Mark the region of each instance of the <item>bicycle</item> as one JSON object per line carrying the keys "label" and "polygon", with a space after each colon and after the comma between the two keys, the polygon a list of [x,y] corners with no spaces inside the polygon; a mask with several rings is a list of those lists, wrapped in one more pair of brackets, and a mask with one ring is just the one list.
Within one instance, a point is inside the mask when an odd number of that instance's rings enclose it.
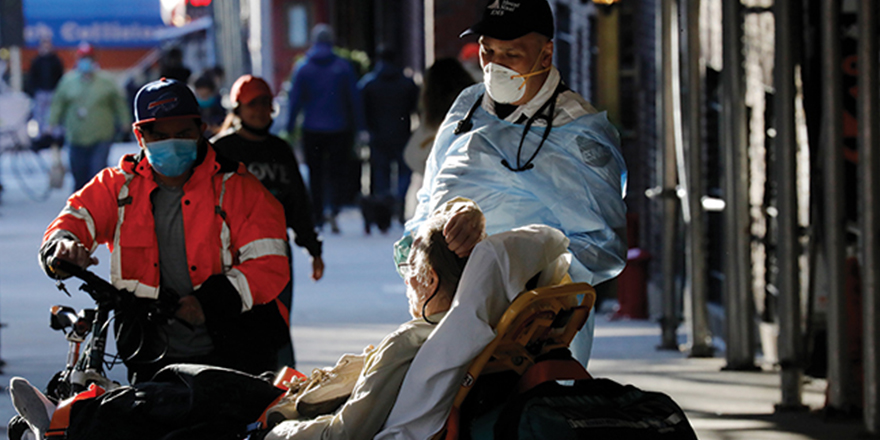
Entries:
{"label": "bicycle", "polygon": [[[67,274],[84,281],[79,289],[87,293],[95,303],[95,308],[84,308],[78,312],[69,306],[59,305],[51,307],[50,328],[64,333],[69,345],[65,366],[49,381],[44,394],[56,407],[49,420],[48,430],[42,430],[44,438],[66,440],[73,418],[74,405],[89,405],[105,393],[130,393],[139,385],[152,389],[169,390],[174,385],[166,381],[153,388],[148,384],[126,386],[108,378],[104,370],[124,362],[130,367],[134,363],[160,362],[165,354],[163,350],[159,353],[145,349],[147,339],[140,325],[147,326],[151,322],[173,320],[179,304],[173,294],[163,291],[156,300],[135,297],[131,292],[117,288],[97,275],[73,263],[56,258],[50,258],[48,264],[58,274]],[[215,395],[230,392],[232,403],[224,404],[221,399],[191,399],[205,405],[215,401],[220,403],[212,407],[226,416],[212,418],[213,410],[200,408],[195,414],[200,418],[197,423],[168,428],[169,418],[174,419],[170,410],[160,414],[166,417],[161,421],[153,420],[154,425],[183,436],[173,437],[158,436],[154,438],[193,438],[187,434],[200,432],[216,434],[210,438],[238,440],[266,427],[267,410],[279,401],[292,382],[301,385],[306,377],[300,373],[285,367],[272,382],[257,377],[220,368],[207,371],[208,377],[225,377],[226,385],[218,388],[213,379],[209,379],[210,386],[198,385],[197,374],[188,385]],[[23,440],[31,432],[23,412],[8,422],[7,436],[13,440]],[[108,355],[105,351],[110,324],[114,324],[114,337],[117,341],[117,355]],[[81,435],[88,418],[80,417],[76,435]],[[177,364],[188,371],[202,367],[213,368],[191,364]],[[69,296],[66,286],[59,278],[55,285]],[[162,404],[181,404],[173,398]],[[179,396],[180,392],[172,390],[170,396]],[[128,338],[127,344],[119,344],[122,338]]]}
{"label": "bicycle", "polygon": [[[125,354],[107,355],[106,348],[109,326],[122,313],[135,313],[147,321],[172,320],[177,308],[177,301],[169,295],[161,295],[158,300],[136,298],[132,293],[115,287],[107,281],[88,270],[66,260],[51,258],[48,263],[56,273],[65,273],[84,282],[78,288],[87,293],[95,303],[95,308],[85,308],[79,311],[65,305],[55,305],[50,308],[50,329],[63,332],[69,344],[65,366],[51,378],[45,389],[45,396],[57,405],[97,386],[104,392],[113,390],[123,385],[107,377],[106,371],[123,362],[156,362],[162,359],[163,353],[153,359],[137,360],[144,343],[143,334],[119,324],[115,326],[114,336],[118,344],[124,332],[128,338],[141,336],[140,340]],[[21,438],[26,428],[21,416],[15,416],[9,423],[9,438]],[[60,276],[56,281],[56,288],[71,296]],[[117,351],[122,352],[122,348],[117,346]],[[111,311],[116,316],[111,319]]]}
{"label": "bicycle", "polygon": [[40,148],[32,142],[28,132],[29,119],[31,115],[31,102],[29,97],[22,93],[1,93],[0,98],[0,160],[4,157],[8,158],[8,168],[16,179],[18,185],[29,198],[39,202],[47,199],[53,188],[61,187],[57,178],[53,179],[53,175],[63,177],[63,170],[52,169],[60,166],[60,147]]}
{"label": "bicycle", "polygon": [[[96,307],[92,309],[84,309],[77,313],[70,306],[56,305],[51,308],[50,328],[65,332],[69,345],[65,368],[57,373],[50,381],[47,387],[47,396],[59,401],[71,397],[95,384],[106,390],[113,389],[121,385],[107,378],[104,369],[105,365],[109,369],[120,363],[133,360],[138,356],[144,341],[140,341],[130,353],[123,355],[118,354],[111,356],[108,362],[105,351],[110,321],[110,312],[114,311],[117,315],[123,310],[131,310],[134,304],[140,300],[130,292],[116,288],[110,283],[91,272],[65,260],[54,258],[48,262],[54,270],[66,273],[83,281],[79,289],[87,293],[95,301]],[[136,313],[141,313],[147,321],[169,320],[173,319],[178,303],[168,295],[161,295],[158,301],[147,300]],[[126,330],[121,326],[116,326],[115,340],[119,341],[122,333]],[[59,289],[70,295],[60,278],[56,283]],[[161,359],[161,355],[153,361]]]}

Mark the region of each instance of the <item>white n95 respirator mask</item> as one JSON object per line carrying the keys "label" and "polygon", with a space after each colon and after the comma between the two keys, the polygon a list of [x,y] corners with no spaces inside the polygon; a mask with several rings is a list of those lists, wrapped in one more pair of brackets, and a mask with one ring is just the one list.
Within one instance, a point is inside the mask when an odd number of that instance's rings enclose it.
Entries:
{"label": "white n95 respirator mask", "polygon": [[[496,103],[507,104],[513,103],[522,99],[526,91],[526,81],[531,77],[550,71],[550,67],[537,71],[521,74],[507,67],[491,62],[486,64],[483,69],[484,77],[484,83],[488,94]],[[541,58],[540,53],[534,65],[536,65],[540,62]]]}
{"label": "white n95 respirator mask", "polygon": [[525,85],[526,79],[519,73],[507,67],[494,63],[489,62],[483,68],[485,88],[490,97],[497,103],[506,104],[512,103],[520,100],[525,95],[526,89]]}

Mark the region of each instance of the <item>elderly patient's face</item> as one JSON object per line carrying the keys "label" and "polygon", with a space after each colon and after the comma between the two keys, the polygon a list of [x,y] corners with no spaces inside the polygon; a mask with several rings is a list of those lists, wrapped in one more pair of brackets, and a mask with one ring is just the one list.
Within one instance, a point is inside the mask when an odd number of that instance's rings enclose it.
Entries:
{"label": "elderly patient's face", "polygon": [[407,286],[406,293],[409,302],[410,314],[415,318],[421,317],[423,302],[433,293],[428,285],[427,280],[419,280],[414,262],[415,262],[414,256],[422,250],[418,239],[412,246],[413,250],[406,263],[402,265],[406,270],[404,279]]}
{"label": "elderly patient's face", "polygon": [[410,313],[413,318],[417,318],[421,317],[421,311],[423,303],[430,295],[423,283],[419,282],[417,278],[414,276],[406,279],[407,289],[406,293],[409,303]]}

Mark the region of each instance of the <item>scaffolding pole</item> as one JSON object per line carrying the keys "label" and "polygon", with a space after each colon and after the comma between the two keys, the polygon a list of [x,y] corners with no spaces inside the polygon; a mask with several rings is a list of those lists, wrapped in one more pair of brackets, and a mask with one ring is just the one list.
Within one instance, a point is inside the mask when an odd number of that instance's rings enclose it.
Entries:
{"label": "scaffolding pole", "polygon": [[687,156],[685,161],[687,170],[683,178],[687,180],[686,200],[681,201],[689,206],[689,223],[686,228],[687,248],[686,252],[687,270],[689,280],[687,316],[689,341],[689,357],[710,357],[715,354],[709,324],[705,237],[705,217],[702,205],[703,186],[702,159],[702,94],[701,44],[700,37],[700,0],[687,0],[686,19],[686,64],[685,68],[687,91],[687,114]]}
{"label": "scaffolding pole", "polygon": [[677,232],[678,199],[675,195],[677,182],[674,114],[676,110],[673,101],[673,67],[677,60],[678,47],[673,47],[673,36],[678,32],[676,17],[676,0],[661,0],[660,20],[661,46],[660,50],[662,71],[660,92],[661,114],[659,122],[663,140],[663,156],[660,198],[662,205],[663,226],[662,249],[663,254],[662,265],[662,299],[661,342],[658,349],[678,350],[676,332],[679,322],[675,278],[676,274],[675,265],[677,258],[676,240]]}
{"label": "scaffolding pole", "polygon": [[781,402],[777,406],[778,411],[802,410],[803,342],[801,326],[801,305],[799,283],[799,254],[796,180],[796,159],[797,147],[795,127],[795,99],[793,9],[791,0],[775,0],[774,5],[776,45],[774,70],[776,122],[776,139],[777,165],[776,170],[779,238],[777,252],[779,267],[778,283],[779,291],[779,318],[780,322],[779,349],[781,372]]}
{"label": "scaffolding pole", "polygon": [[876,131],[880,122],[878,111],[878,57],[877,30],[878,8],[876,0],[861,0],[859,10],[858,85],[859,89],[858,110],[858,141],[860,182],[862,257],[862,295],[864,335],[863,339],[864,349],[864,419],[867,430],[875,434],[880,432],[880,393],[878,387],[880,340],[880,279],[880,236],[877,231],[880,226],[880,204],[877,199],[880,189],[880,158],[878,154],[880,139]]}
{"label": "scaffolding pole", "polygon": [[236,79],[242,75],[249,72],[249,60],[245,60],[245,50],[241,29],[241,11],[240,0],[213,2],[213,15],[215,31],[215,45],[217,49],[218,63],[224,67],[226,71],[225,80],[228,84],[217,85],[221,87],[227,87]]}
{"label": "scaffolding pole", "polygon": [[723,191],[725,200],[724,220],[724,295],[727,314],[726,325],[726,370],[755,370],[754,300],[751,291],[750,238],[750,225],[748,191],[748,173],[747,130],[744,74],[742,6],[740,0],[723,2],[722,32],[723,44],[722,97],[722,145],[724,165]]}
{"label": "scaffolding pole", "polygon": [[843,158],[843,95],[841,65],[840,11],[841,0],[822,0],[821,10],[823,118],[822,122],[823,140],[820,144],[823,185],[823,230],[821,235],[824,239],[822,244],[825,254],[825,269],[828,279],[828,345],[827,349],[828,367],[829,407],[846,412],[857,405],[857,392],[853,389],[854,379],[847,369],[851,362],[847,341],[846,295],[844,269],[846,254],[845,247],[846,213],[844,204],[845,196],[843,188],[844,175]]}

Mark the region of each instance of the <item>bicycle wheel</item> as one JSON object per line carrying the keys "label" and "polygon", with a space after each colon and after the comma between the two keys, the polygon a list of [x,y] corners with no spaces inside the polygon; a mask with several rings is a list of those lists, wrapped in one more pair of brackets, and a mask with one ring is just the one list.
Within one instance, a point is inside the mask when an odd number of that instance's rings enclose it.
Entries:
{"label": "bicycle wheel", "polygon": [[9,152],[12,172],[22,189],[28,197],[35,201],[41,202],[47,199],[51,191],[48,162],[44,154],[48,154],[48,150],[34,151],[26,145],[18,145]]}

